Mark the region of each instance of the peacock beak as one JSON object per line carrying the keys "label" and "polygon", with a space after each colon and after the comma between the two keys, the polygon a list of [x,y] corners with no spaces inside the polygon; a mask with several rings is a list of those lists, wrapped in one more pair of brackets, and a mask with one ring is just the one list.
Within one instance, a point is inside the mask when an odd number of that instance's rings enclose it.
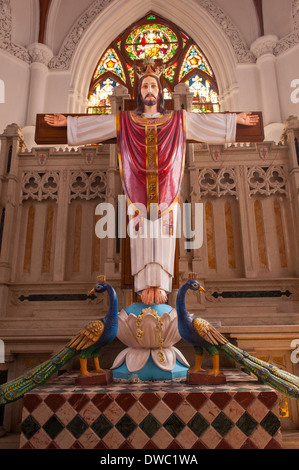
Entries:
{"label": "peacock beak", "polygon": [[89,296],[95,294],[95,289],[94,288],[89,292],[88,296],[89,294]]}
{"label": "peacock beak", "polygon": [[204,293],[207,291],[201,286],[200,285],[199,291],[203,292]]}

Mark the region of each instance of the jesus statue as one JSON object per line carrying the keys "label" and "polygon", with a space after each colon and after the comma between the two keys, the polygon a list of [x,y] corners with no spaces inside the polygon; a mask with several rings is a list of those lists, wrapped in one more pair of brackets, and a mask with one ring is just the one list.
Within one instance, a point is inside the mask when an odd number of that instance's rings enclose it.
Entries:
{"label": "jesus statue", "polygon": [[166,111],[160,79],[162,69],[149,59],[138,69],[140,81],[138,85],[137,108],[134,112],[125,111],[112,115],[65,116],[60,114],[46,115],[45,120],[50,126],[67,127],[68,145],[73,146],[98,143],[117,137],[119,153],[119,165],[123,188],[130,208],[129,215],[134,227],[134,236],[130,236],[131,262],[132,274],[134,278],[134,291],[141,295],[142,302],[147,305],[167,303],[167,293],[171,292],[174,272],[174,260],[176,240],[176,227],[179,197],[184,168],[186,140],[218,144],[236,142],[236,125],[255,126],[260,118],[251,113],[198,114],[184,111]]}

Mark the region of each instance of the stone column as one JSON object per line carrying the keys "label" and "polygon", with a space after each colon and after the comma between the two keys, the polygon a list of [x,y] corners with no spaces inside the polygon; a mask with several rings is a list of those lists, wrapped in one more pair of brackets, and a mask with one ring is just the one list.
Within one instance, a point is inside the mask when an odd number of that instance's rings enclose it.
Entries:
{"label": "stone column", "polygon": [[[285,122],[284,136],[283,136],[286,142],[289,147],[289,159],[290,169],[293,170],[299,171],[299,118],[294,116],[290,116]],[[298,182],[298,189],[299,187],[299,180]]]}
{"label": "stone column", "polygon": [[263,103],[263,111],[264,125],[266,126],[273,123],[281,123],[281,108],[280,104],[276,68],[276,59],[273,53],[275,47],[278,41],[277,37],[273,35],[266,35],[268,36],[259,37],[251,46],[251,50],[257,58],[257,64],[260,74],[261,91]]}
{"label": "stone column", "polygon": [[253,228],[255,223],[253,215],[248,204],[249,198],[249,191],[247,181],[247,170],[245,165],[243,166],[239,165],[236,169],[237,183],[238,189],[239,187],[238,194],[239,209],[241,228],[243,252],[244,273],[244,277],[249,278],[256,278],[258,267],[256,257],[256,251],[253,238]]}
{"label": "stone column", "polygon": [[11,274],[12,253],[15,233],[15,222],[19,193],[18,170],[18,153],[24,144],[20,129],[16,124],[11,124],[6,128],[4,133],[0,137],[2,142],[1,159],[1,215],[4,208],[5,212],[2,222],[3,224],[2,231],[2,240],[0,258],[0,283],[4,283],[9,282]]}
{"label": "stone column", "polygon": [[284,137],[289,148],[289,165],[290,169],[289,178],[289,186],[291,194],[290,199],[293,218],[295,238],[296,248],[296,253],[293,253],[297,260],[296,264],[297,268],[296,274],[299,275],[299,240],[298,236],[299,230],[299,118],[291,116],[285,121],[285,126]]}
{"label": "stone column", "polygon": [[36,118],[36,114],[43,113],[45,100],[47,78],[48,74],[48,64],[53,55],[52,51],[45,45],[40,43],[33,43],[27,48],[31,59],[30,72],[30,80],[28,98],[27,118],[26,123],[27,126],[35,126]]}
{"label": "stone column", "polygon": [[54,251],[53,282],[63,282],[65,279],[66,252],[68,244],[67,234],[68,228],[68,215],[69,205],[70,183],[70,178],[71,172],[65,169],[66,170],[61,171],[57,204],[57,218],[55,239],[54,246]]}

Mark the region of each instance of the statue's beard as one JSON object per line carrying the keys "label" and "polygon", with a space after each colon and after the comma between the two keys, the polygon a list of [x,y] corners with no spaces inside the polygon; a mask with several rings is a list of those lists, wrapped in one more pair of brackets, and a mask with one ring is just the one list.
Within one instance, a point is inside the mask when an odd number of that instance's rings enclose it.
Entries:
{"label": "statue's beard", "polygon": [[158,100],[155,96],[151,94],[147,94],[142,101],[143,101],[143,104],[147,106],[152,106],[156,105]]}

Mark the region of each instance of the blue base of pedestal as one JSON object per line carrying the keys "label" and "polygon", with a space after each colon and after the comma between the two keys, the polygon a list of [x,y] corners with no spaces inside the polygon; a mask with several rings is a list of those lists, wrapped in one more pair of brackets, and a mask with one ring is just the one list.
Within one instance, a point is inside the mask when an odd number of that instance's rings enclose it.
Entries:
{"label": "blue base of pedestal", "polygon": [[131,313],[137,316],[141,313],[143,309],[149,308],[149,307],[156,311],[159,316],[166,312],[169,313],[174,308],[168,304],[164,303],[165,304],[158,304],[148,305],[141,302],[137,303],[134,303],[123,309],[129,314]]}
{"label": "blue base of pedestal", "polygon": [[146,364],[141,370],[133,372],[128,371],[126,364],[125,362],[118,368],[112,370],[113,374],[113,378],[117,379],[121,379],[125,380],[132,381],[137,378],[141,380],[170,380],[180,378],[186,378],[188,368],[183,365],[177,361],[174,367],[171,371],[165,371],[161,369],[156,365],[150,356]]}

